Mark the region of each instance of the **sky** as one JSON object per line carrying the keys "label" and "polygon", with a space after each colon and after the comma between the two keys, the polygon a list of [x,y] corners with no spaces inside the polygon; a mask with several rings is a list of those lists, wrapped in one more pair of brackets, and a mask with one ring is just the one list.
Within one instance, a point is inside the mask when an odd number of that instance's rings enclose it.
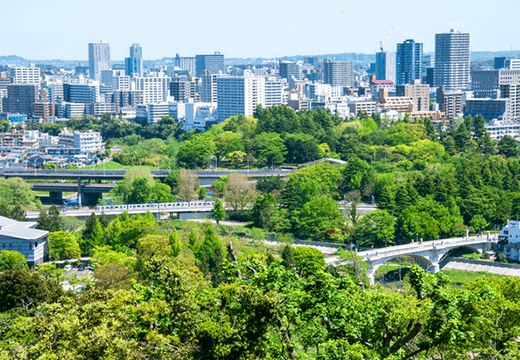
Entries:
{"label": "sky", "polygon": [[471,47],[473,51],[520,50],[520,25],[516,18],[520,12],[520,1],[516,0],[427,0],[315,1],[266,0],[262,1],[214,0],[191,1],[159,0],[3,0],[0,27],[0,55],[17,55],[26,59],[43,60],[56,59],[79,60],[88,58],[88,43],[104,40],[110,43],[112,60],[122,60],[127,57],[131,43],[138,43],[143,47],[143,59],[151,60],[175,56],[176,52],[183,56],[191,56],[219,51],[227,57],[275,58],[290,55],[315,55],[351,52],[370,54],[378,51],[380,43],[394,26],[384,49],[395,51],[397,43],[410,38],[423,43],[425,52],[434,51],[434,33],[447,32],[453,27],[471,33]]}

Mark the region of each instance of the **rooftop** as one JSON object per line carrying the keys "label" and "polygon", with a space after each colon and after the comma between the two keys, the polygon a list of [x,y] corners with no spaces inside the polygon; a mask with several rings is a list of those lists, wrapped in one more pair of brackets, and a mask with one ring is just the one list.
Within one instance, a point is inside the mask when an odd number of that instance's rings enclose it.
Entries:
{"label": "rooftop", "polygon": [[4,217],[0,216],[0,236],[25,240],[38,240],[45,237],[50,233],[47,231],[32,228],[38,223],[34,222],[20,222]]}

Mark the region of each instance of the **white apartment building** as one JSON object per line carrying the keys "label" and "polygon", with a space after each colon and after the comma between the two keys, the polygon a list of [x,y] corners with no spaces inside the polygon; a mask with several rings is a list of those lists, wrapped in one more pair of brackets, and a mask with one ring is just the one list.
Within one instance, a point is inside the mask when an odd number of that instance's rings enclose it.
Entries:
{"label": "white apartment building", "polygon": [[174,103],[169,103],[169,116],[176,120],[180,122],[184,120],[186,116],[186,103],[182,103],[176,102]]}
{"label": "white apartment building", "polygon": [[57,104],[58,113],[58,117],[61,118],[65,118],[69,119],[72,117],[76,117],[81,118],[82,116],[85,112],[85,104],[83,103],[76,103],[62,102],[59,104]]}
{"label": "white apartment building", "polygon": [[129,76],[124,75],[120,76],[114,76],[112,79],[112,87],[113,91],[120,91],[118,90],[126,91],[130,91],[131,89],[131,77]]}
{"label": "white apartment building", "polygon": [[217,112],[218,107],[217,103],[197,103],[190,102],[183,104],[185,108],[185,120],[183,126],[184,130],[188,131],[192,129],[196,129],[204,132],[208,123],[217,122],[218,117]]}
{"label": "white apartment building", "polygon": [[161,77],[135,77],[135,90],[139,90],[143,91],[143,96],[144,104],[156,104],[168,101],[169,93],[169,85],[171,78],[163,76]]}
{"label": "white apartment building", "polygon": [[205,103],[210,103],[218,101],[217,84],[217,78],[221,75],[217,74],[211,74],[207,73],[202,75],[201,78],[201,101]]}
{"label": "white apartment building", "polygon": [[41,82],[40,75],[40,69],[34,66],[36,65],[31,63],[30,67],[19,67],[11,68],[11,75],[14,79],[14,83],[23,84],[37,84],[39,88]]}
{"label": "white apartment building", "polygon": [[224,76],[217,79],[218,115],[218,123],[232,116],[241,114],[245,116],[251,116],[256,110],[257,104],[265,104],[265,78],[252,76],[249,71],[245,76]]}
{"label": "white apartment building", "polygon": [[89,153],[104,149],[102,138],[99,132],[95,132],[91,130],[85,132],[73,131],[64,128],[58,135],[58,145],[69,148],[75,148],[79,149],[83,153]]}
{"label": "white apartment building", "polygon": [[315,100],[321,97],[322,98],[327,98],[332,96],[332,89],[330,84],[325,84],[313,83],[311,84],[306,84],[303,89],[303,93],[307,99]]}
{"label": "white apartment building", "polygon": [[264,103],[261,104],[265,107],[277,106],[287,104],[287,97],[285,92],[286,84],[285,79],[278,79],[275,77],[267,77],[265,80],[265,97]]}
{"label": "white apartment building", "polygon": [[83,132],[75,131],[73,135],[73,147],[79,149],[83,153],[94,152],[98,150],[104,150],[103,140],[99,132],[95,132],[91,130],[87,130],[89,131]]}
{"label": "white apartment building", "polygon": [[493,140],[499,140],[506,135],[508,135],[512,137],[516,140],[520,142],[520,123],[516,121],[503,121],[495,119],[485,124],[485,127],[488,132]]}
{"label": "white apartment building", "polygon": [[[146,105],[146,117],[148,124],[157,123],[165,116],[169,116],[169,103],[165,102],[161,103],[149,104]],[[143,116],[142,112],[138,115]]]}

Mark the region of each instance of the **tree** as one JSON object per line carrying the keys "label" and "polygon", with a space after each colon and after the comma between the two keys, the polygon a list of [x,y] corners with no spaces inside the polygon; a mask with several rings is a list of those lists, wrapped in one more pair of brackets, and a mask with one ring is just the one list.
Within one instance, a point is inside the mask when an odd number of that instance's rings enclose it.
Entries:
{"label": "tree", "polygon": [[518,157],[519,155],[519,146],[515,139],[508,135],[505,135],[505,136],[501,138],[497,145],[500,154],[504,155],[506,157]]}
{"label": "tree", "polygon": [[288,244],[287,244],[283,246],[281,254],[282,260],[282,265],[286,267],[290,267],[294,265],[295,261],[294,259],[294,255],[292,247]]}
{"label": "tree", "polygon": [[169,236],[169,245],[171,250],[170,255],[170,257],[174,258],[178,256],[182,251],[183,249],[183,245],[177,232],[174,226],[173,229]]}
{"label": "tree", "polygon": [[[124,198],[126,198],[132,188],[135,179],[142,178],[147,178],[149,186],[153,187],[155,184],[154,178],[153,178],[149,169],[142,167],[133,167],[127,171],[122,182],[118,187],[120,191]],[[148,199],[146,202],[150,201]]]}
{"label": "tree", "polygon": [[151,199],[152,192],[152,188],[148,182],[148,179],[144,178],[136,178],[133,182],[133,184],[130,190],[126,199],[126,202],[132,204],[138,204],[149,203]]}
{"label": "tree", "polygon": [[217,221],[217,225],[219,222],[224,220],[226,215],[224,207],[221,200],[217,198],[215,201],[214,207],[211,211],[212,217]]}
{"label": "tree", "polygon": [[481,214],[478,214],[473,216],[469,224],[473,229],[477,232],[481,230],[486,230],[484,229],[488,228],[489,224],[486,220]]}
{"label": "tree", "polygon": [[201,200],[205,199],[206,195],[207,197],[207,192],[205,187],[200,187],[198,193],[198,199]]}
{"label": "tree", "polygon": [[325,267],[325,262],[323,253],[317,249],[305,246],[299,246],[292,249],[294,264],[300,276],[315,272]]}
{"label": "tree", "polygon": [[139,254],[147,258],[152,258],[155,256],[169,256],[172,252],[169,243],[169,238],[165,236],[159,235],[147,235],[142,237],[137,240],[137,249]]}
{"label": "tree", "polygon": [[97,246],[104,244],[104,232],[102,227],[97,217],[93,211],[86,222],[84,229],[82,233],[82,240],[80,244],[83,253],[88,253]]}
{"label": "tree", "polygon": [[454,136],[453,136],[455,143],[456,147],[457,147],[459,152],[461,152],[465,151],[468,147],[471,139],[471,135],[466,126],[464,122],[459,125],[459,126],[454,132]]}
{"label": "tree", "polygon": [[338,203],[328,196],[321,196],[305,204],[302,208],[297,219],[297,235],[306,238],[310,237],[331,239],[339,236],[341,230],[344,226],[345,219],[340,210],[339,209]]}
{"label": "tree", "polygon": [[256,200],[253,206],[252,212],[252,216],[253,222],[255,227],[262,228],[270,228],[273,216],[278,210],[278,203],[275,197],[270,193],[268,193],[264,196],[260,195]]}
{"label": "tree", "polygon": [[223,247],[219,239],[211,226],[206,232],[204,240],[201,244],[200,247],[195,255],[198,261],[199,267],[204,274],[210,274],[212,278],[212,282],[215,286],[219,284],[221,280],[220,273],[224,258],[224,252]]}
{"label": "tree", "polygon": [[14,270],[18,270],[22,269],[27,266],[27,262],[25,256],[19,252],[15,250],[10,251],[8,250],[4,250],[0,252],[0,272],[13,269]]}
{"label": "tree", "polygon": [[78,243],[74,235],[64,231],[58,231],[56,232],[51,232],[49,235],[49,253],[50,257],[57,260],[78,258],[82,254]]}
{"label": "tree", "polygon": [[34,271],[30,271],[26,269],[14,270],[7,271],[0,275],[0,312],[4,312],[14,308],[23,306],[27,309],[36,305],[42,301],[51,300],[55,300],[63,295],[63,291],[60,285],[56,285],[55,282],[46,282]]}
{"label": "tree", "polygon": [[358,243],[362,246],[384,247],[387,243],[391,243],[393,242],[395,227],[395,219],[390,213],[385,210],[378,210],[363,216],[354,227],[352,237],[353,241]]}
{"label": "tree", "polygon": [[188,241],[188,245],[189,249],[191,249],[194,254],[197,254],[199,250],[200,246],[200,245],[198,242],[197,237],[193,231],[191,231],[189,235]]}
{"label": "tree", "polygon": [[226,203],[230,205],[234,211],[243,211],[250,207],[254,202],[256,200],[257,194],[254,183],[250,182],[248,177],[242,174],[235,173],[231,173],[228,178],[224,191],[224,195]]}
{"label": "tree", "polygon": [[48,210],[48,212],[42,209],[38,217],[37,222],[37,228],[42,230],[46,230],[50,232],[54,232],[61,231],[63,226],[63,221],[60,215],[60,212],[56,206],[52,205]]}
{"label": "tree", "polygon": [[176,190],[177,195],[185,202],[189,202],[198,199],[198,190],[200,186],[200,182],[198,177],[196,173],[191,170],[187,169],[181,169],[180,172],[178,182],[178,186]]}

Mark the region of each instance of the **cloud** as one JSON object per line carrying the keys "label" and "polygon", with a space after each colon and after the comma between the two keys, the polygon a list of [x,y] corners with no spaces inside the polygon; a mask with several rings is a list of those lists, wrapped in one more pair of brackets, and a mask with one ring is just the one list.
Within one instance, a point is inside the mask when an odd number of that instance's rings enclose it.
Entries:
{"label": "cloud", "polygon": [[447,25],[452,26],[462,26],[466,24],[464,23],[463,22],[459,20],[460,21],[458,21],[454,23],[448,21],[447,24]]}

